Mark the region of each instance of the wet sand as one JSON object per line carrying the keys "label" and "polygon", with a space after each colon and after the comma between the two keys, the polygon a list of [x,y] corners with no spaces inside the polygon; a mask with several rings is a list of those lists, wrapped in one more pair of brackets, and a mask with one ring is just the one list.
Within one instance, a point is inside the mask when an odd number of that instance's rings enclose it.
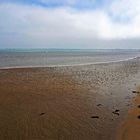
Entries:
{"label": "wet sand", "polygon": [[135,96],[137,97],[133,99],[133,106],[130,110],[128,114],[128,117],[126,119],[122,124],[120,128],[120,130],[118,134],[118,138],[116,139],[121,140],[140,140],[140,132],[139,134],[140,126],[140,94],[139,96],[140,92],[140,86],[138,86],[136,90],[132,91],[134,93],[139,95]]}
{"label": "wet sand", "polygon": [[114,140],[121,125],[127,116],[127,112],[132,106],[132,98],[137,95],[131,92],[137,86],[140,84],[140,58],[122,62],[105,64],[101,64],[85,66],[63,67],[41,68],[24,68],[0,70],[0,139],[5,140],[76,140]]}

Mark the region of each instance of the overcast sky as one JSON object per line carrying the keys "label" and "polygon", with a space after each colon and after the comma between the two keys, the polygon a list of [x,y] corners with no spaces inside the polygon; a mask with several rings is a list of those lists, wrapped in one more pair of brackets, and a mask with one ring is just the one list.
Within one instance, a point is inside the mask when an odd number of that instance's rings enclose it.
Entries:
{"label": "overcast sky", "polygon": [[140,49],[140,0],[0,0],[0,48],[73,48],[83,48],[85,49],[90,48],[94,49],[107,48],[129,48],[131,49],[136,48]]}

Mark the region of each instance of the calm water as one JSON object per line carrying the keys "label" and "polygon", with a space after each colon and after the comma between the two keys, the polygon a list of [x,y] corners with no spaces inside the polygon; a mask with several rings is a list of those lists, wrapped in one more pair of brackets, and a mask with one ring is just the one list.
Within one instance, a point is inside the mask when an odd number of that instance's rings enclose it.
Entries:
{"label": "calm water", "polygon": [[46,50],[40,49],[42,50],[37,49],[39,50],[0,50],[0,68],[9,67],[16,67],[41,66],[52,66],[71,65],[89,64],[96,63],[118,61],[135,57],[139,57],[140,56],[140,52],[137,50]]}

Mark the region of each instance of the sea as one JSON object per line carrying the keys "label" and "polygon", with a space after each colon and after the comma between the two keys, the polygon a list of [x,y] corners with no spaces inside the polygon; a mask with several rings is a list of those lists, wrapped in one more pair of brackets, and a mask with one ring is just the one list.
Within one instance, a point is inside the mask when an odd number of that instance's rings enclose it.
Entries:
{"label": "sea", "polygon": [[122,61],[135,58],[138,57],[140,57],[140,50],[134,49],[87,49],[1,49],[0,52],[0,69],[18,68],[27,67],[56,67],[81,65],[85,65],[102,63],[106,63]]}

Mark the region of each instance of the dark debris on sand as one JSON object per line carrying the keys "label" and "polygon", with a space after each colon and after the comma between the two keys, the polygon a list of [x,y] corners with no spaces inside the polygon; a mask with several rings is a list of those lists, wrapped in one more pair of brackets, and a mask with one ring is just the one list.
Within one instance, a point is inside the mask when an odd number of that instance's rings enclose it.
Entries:
{"label": "dark debris on sand", "polygon": [[40,116],[45,115],[45,113],[41,113],[39,114]]}
{"label": "dark debris on sand", "polygon": [[133,90],[132,93],[136,93],[139,94],[139,91]]}
{"label": "dark debris on sand", "polygon": [[138,105],[138,108],[140,108],[140,105]]}
{"label": "dark debris on sand", "polygon": [[97,104],[97,106],[102,106],[102,104]]}
{"label": "dark debris on sand", "polygon": [[136,118],[140,119],[140,115]]}
{"label": "dark debris on sand", "polygon": [[91,118],[99,119],[99,116],[91,116]]}
{"label": "dark debris on sand", "polygon": [[114,114],[119,116],[120,115],[119,111],[121,110],[116,109],[116,110],[112,112]]}

